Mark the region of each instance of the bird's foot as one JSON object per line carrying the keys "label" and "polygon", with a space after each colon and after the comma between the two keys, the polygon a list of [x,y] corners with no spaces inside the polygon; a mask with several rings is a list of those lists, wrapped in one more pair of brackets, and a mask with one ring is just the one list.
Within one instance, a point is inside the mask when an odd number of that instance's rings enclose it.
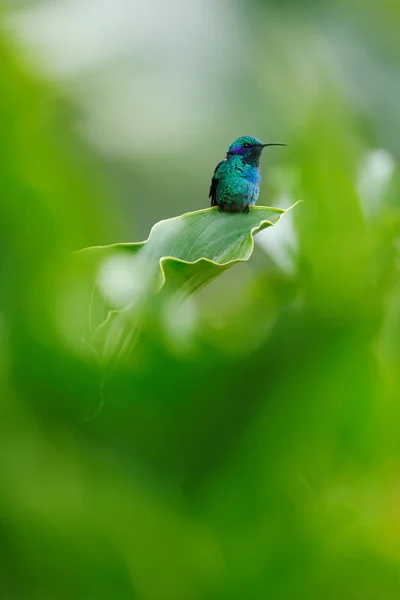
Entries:
{"label": "bird's foot", "polygon": [[250,208],[249,204],[246,204],[245,208],[243,209],[243,213],[248,214],[250,212]]}

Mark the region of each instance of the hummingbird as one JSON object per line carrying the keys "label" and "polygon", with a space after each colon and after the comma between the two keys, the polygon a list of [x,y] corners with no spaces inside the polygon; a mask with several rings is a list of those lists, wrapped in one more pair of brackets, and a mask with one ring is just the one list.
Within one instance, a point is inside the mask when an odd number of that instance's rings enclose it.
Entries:
{"label": "hummingbird", "polygon": [[264,144],[258,138],[251,136],[242,136],[235,140],[229,148],[225,159],[219,163],[215,169],[211,182],[209,193],[211,200],[211,207],[218,206],[219,211],[248,213],[258,199],[261,179],[260,166],[261,153],[266,146],[283,146],[287,144],[271,143]]}

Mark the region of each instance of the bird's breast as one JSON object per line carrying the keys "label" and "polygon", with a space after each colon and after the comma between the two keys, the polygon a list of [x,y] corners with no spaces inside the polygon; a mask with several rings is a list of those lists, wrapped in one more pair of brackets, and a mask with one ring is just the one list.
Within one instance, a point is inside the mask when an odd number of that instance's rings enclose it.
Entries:
{"label": "bird's breast", "polygon": [[245,178],[252,183],[257,184],[259,184],[261,180],[261,174],[259,168],[251,168],[247,170],[246,170],[244,174]]}

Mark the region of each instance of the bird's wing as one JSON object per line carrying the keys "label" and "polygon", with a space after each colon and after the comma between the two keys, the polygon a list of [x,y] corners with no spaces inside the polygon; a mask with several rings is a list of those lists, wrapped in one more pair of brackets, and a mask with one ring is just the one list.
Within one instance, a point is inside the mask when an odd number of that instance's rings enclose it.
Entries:
{"label": "bird's wing", "polygon": [[215,206],[217,205],[216,196],[216,192],[218,184],[218,171],[220,167],[225,161],[226,160],[222,160],[215,168],[211,182],[209,193],[209,198],[211,198],[211,207]]}

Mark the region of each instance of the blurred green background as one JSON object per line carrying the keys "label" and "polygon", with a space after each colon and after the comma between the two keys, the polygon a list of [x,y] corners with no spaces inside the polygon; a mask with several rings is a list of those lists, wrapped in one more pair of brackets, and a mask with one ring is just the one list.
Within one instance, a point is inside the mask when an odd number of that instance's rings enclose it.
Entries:
{"label": "blurred green background", "polygon": [[[397,0],[312,1],[118,0],[3,0],[0,5],[0,398],[0,594],[6,600],[136,599],[140,600],[305,599],[398,599],[400,595],[400,134],[400,6]],[[180,308],[147,323],[146,354],[107,373],[73,338],[77,289],[64,274],[67,253],[85,246],[145,239],[155,221],[207,206],[211,173],[233,139],[244,134],[289,144],[287,149],[264,152],[260,204],[285,207],[300,198],[304,200],[275,227],[258,234],[253,258],[227,272]]]}

